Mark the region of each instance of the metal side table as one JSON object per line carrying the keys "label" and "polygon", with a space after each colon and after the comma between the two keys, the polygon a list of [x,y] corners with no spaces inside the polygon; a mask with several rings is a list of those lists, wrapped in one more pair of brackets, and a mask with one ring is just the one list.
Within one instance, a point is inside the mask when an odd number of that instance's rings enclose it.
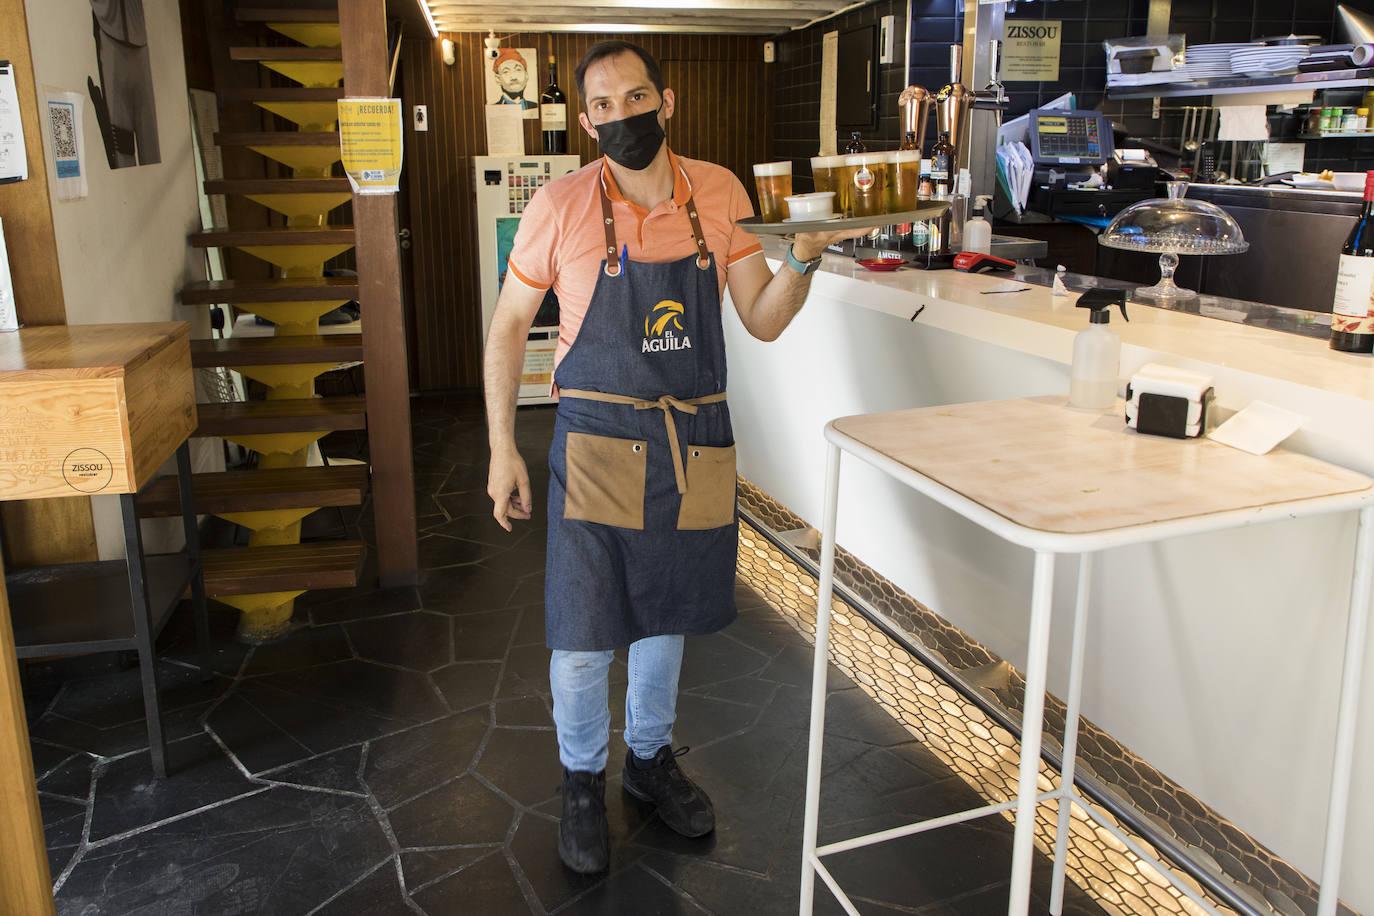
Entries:
{"label": "metal side table", "polygon": [[[1073,784],[1089,588],[1094,554],[1104,549],[1284,519],[1358,510],[1358,526],[1329,795],[1318,916],[1335,916],[1374,558],[1374,482],[1363,475],[1304,455],[1278,450],[1259,458],[1207,440],[1178,440],[1138,435],[1124,428],[1120,415],[1070,409],[1061,396],[943,406],[840,418],[826,425],[828,448],[804,829],[800,914],[811,916],[815,875],[819,875],[850,915],[859,913],[821,861],[825,856],[1005,811],[1016,810],[1008,914],[1020,916],[1029,910],[1035,807],[1045,800],[1059,800],[1050,912],[1061,913],[1069,819],[1074,804],[1173,882],[1170,868],[1104,820]],[[826,674],[833,581],[840,460],[845,451],[1006,540],[1035,551],[1017,796],[1011,800],[817,847]],[[1054,565],[1058,554],[1080,554],[1060,785],[1048,792],[1037,792],[1048,659]],[[1187,884],[1174,881],[1179,890],[1212,914],[1218,911]]]}

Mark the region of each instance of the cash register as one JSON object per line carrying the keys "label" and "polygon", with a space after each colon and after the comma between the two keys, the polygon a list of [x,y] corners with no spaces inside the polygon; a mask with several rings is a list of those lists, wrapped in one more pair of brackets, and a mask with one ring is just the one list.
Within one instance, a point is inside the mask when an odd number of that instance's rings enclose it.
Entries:
{"label": "cash register", "polygon": [[1112,159],[1115,152],[1111,123],[1102,112],[1089,110],[1037,109],[1029,113],[1028,140],[1034,168],[1028,204],[1031,209],[1059,218],[1106,223],[1113,215],[1131,204],[1153,196],[1153,182],[1146,188],[1104,190],[1100,187],[1079,187]]}

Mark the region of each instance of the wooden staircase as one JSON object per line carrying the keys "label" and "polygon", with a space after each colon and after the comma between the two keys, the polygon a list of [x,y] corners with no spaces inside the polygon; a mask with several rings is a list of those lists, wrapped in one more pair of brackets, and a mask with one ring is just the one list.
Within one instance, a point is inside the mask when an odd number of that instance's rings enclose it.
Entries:
{"label": "wooden staircase", "polygon": [[[347,178],[334,174],[340,157],[336,115],[343,74],[338,17],[335,11],[245,8],[234,17],[254,30],[270,29],[297,42],[297,46],[250,46],[229,37],[228,60],[259,64],[258,85],[226,84],[242,68],[220,67],[215,74],[222,123],[238,127],[215,134],[218,146],[245,148],[263,157],[250,174],[230,175],[205,182],[205,193],[229,195],[254,203],[252,225],[218,227],[191,235],[193,246],[241,251],[272,266],[274,276],[192,284],[181,293],[185,306],[219,304],[269,320],[274,326],[271,337],[238,336],[193,342],[193,366],[229,368],[259,383],[266,398],[243,402],[200,404],[196,436],[225,438],[256,454],[256,469],[196,475],[193,486],[196,509],[249,529],[249,546],[204,550],[206,594],[241,610],[239,636],[255,641],[274,638],[288,631],[296,597],[308,589],[354,587],[365,551],[360,540],[300,542],[302,520],[320,508],[361,504],[367,487],[368,469],[362,466],[309,466],[313,445],[330,432],[366,428],[366,397],[317,397],[314,380],[322,374],[363,360],[360,333],[320,334],[319,318],[359,295],[357,279],[323,277],[324,264],[355,247],[354,227],[330,223],[330,213],[352,199]],[[175,488],[152,486],[140,497],[140,509],[149,516],[176,514],[180,501]],[[296,128],[272,131],[279,118]],[[283,76],[297,85],[280,85]]]}

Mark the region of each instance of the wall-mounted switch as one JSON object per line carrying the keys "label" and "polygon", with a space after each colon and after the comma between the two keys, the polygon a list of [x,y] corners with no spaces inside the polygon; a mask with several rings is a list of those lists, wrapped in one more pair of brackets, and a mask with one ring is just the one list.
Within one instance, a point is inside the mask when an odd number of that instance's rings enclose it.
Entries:
{"label": "wall-mounted switch", "polygon": [[772,41],[766,41],[763,45],[763,59],[765,63],[771,63],[775,62],[775,54],[776,56],[775,43]]}

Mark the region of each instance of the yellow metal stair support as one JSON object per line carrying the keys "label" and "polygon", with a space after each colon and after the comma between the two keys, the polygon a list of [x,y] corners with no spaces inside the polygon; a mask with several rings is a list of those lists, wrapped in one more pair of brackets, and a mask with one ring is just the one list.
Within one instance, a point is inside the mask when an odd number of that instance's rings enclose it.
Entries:
{"label": "yellow metal stair support", "polygon": [[327,213],[351,200],[351,192],[279,193],[247,194],[244,197],[287,217],[287,226],[294,228],[304,228],[326,225]]}
{"label": "yellow metal stair support", "polygon": [[217,596],[215,600],[236,608],[241,615],[237,631],[238,637],[250,642],[264,642],[284,636],[290,629],[290,622],[294,612],[294,601],[304,590],[229,596]]}
{"label": "yellow metal stair support", "polygon": [[353,244],[322,244],[318,245],[256,245],[234,246],[238,249],[272,264],[282,269],[282,278],[318,278],[323,276],[323,264],[330,259],[353,248]]}
{"label": "yellow metal stair support", "polygon": [[306,300],[295,301],[252,303],[251,312],[272,322],[276,327],[276,336],[311,335],[319,333],[319,318],[350,300]]}
{"label": "yellow metal stair support", "polygon": [[343,61],[260,61],[261,65],[285,76],[308,88],[335,88],[341,84],[343,77]]}
{"label": "yellow metal stair support", "polygon": [[308,47],[322,47],[337,48],[341,46],[341,35],[339,23],[277,22],[267,22],[267,27]]}
{"label": "yellow metal stair support", "polygon": [[251,366],[231,366],[232,369],[261,383],[271,389],[268,395],[268,399],[299,399],[312,397],[314,393],[314,379],[319,375],[337,368],[340,364],[336,362],[316,364],[257,365]]}
{"label": "yellow metal stair support", "polygon": [[218,516],[234,524],[247,528],[251,531],[249,546],[271,546],[285,544],[295,544],[300,542],[300,523],[306,516],[318,510],[318,506],[308,508],[265,510],[245,512],[229,512],[217,513]]}
{"label": "yellow metal stair support", "polygon": [[277,101],[261,100],[253,102],[259,107],[296,124],[300,130],[308,132],[331,132],[336,129],[338,114],[337,103],[333,101]]}
{"label": "yellow metal stair support", "polygon": [[263,156],[293,169],[293,177],[302,178],[327,178],[332,176],[333,165],[341,161],[341,150],[338,144],[316,146],[302,145],[255,145],[248,147]]}

